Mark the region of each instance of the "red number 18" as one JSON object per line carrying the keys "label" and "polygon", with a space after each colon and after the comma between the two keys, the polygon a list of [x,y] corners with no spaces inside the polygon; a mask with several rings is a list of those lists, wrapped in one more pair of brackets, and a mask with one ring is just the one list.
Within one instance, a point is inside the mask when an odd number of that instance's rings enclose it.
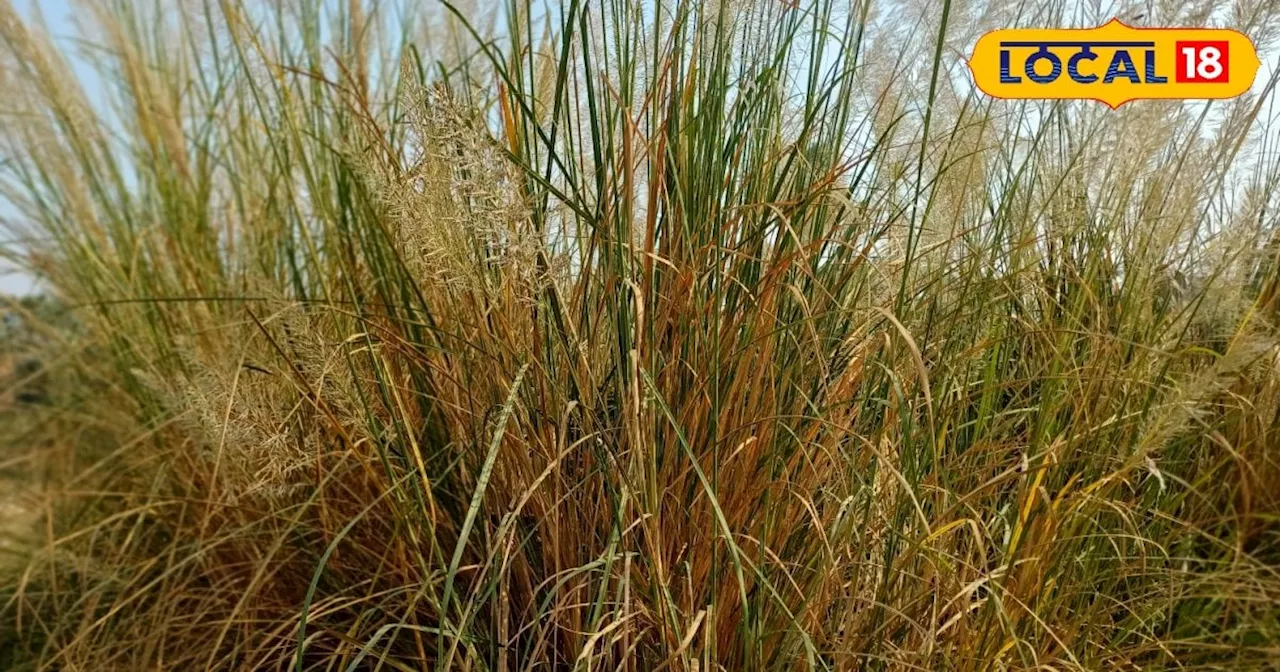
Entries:
{"label": "red number 18", "polygon": [[1178,41],[1176,45],[1178,60],[1176,75],[1176,83],[1219,83],[1228,81],[1229,43],[1225,41]]}

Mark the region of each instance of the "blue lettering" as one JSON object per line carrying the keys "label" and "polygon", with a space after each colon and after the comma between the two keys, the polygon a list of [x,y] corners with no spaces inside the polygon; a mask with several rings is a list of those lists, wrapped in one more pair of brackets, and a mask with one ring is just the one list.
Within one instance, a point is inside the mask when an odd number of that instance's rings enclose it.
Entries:
{"label": "blue lettering", "polygon": [[1091,51],[1089,46],[1083,45],[1081,51],[1073,56],[1068,60],[1067,69],[1069,75],[1072,80],[1078,83],[1086,84],[1096,82],[1099,77],[1095,74],[1082,75],[1078,70],[1080,61],[1093,61],[1097,59],[1097,55]]}
{"label": "blue lettering", "polygon": [[[1037,83],[1042,84],[1052,83],[1061,75],[1062,65],[1060,59],[1048,49],[1046,45],[1041,45],[1038,51],[1030,56],[1025,63],[1025,72],[1028,78]],[[1051,72],[1046,75],[1037,74],[1035,65],[1042,60],[1047,60],[1051,65]]]}
{"label": "blue lettering", "polygon": [[1136,84],[1141,83],[1136,67],[1132,59],[1127,50],[1122,49],[1118,49],[1113,56],[1112,60],[1104,77],[1103,83],[1110,83],[1118,78],[1123,77]]}
{"label": "blue lettering", "polygon": [[1167,77],[1157,75],[1155,67],[1155,50],[1146,50],[1144,53],[1145,72],[1144,81],[1146,83],[1158,84],[1167,83]]}
{"label": "blue lettering", "polygon": [[1000,83],[1004,84],[1006,83],[1010,84],[1019,83],[1023,80],[1019,77],[1010,75],[1010,54],[1008,50],[1002,48],[1000,51]]}

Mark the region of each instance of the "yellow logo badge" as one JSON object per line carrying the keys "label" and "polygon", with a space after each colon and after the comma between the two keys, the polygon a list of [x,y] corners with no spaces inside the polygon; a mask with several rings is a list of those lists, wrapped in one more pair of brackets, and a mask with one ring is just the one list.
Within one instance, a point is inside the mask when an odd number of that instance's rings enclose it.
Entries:
{"label": "yellow logo badge", "polygon": [[977,43],[968,64],[978,87],[990,96],[1009,99],[1094,99],[1114,108],[1136,99],[1222,99],[1241,95],[1251,87],[1261,62],[1249,37],[1230,29],[1160,28],[1133,28],[1115,19],[1093,29],[1002,29],[985,34]]}

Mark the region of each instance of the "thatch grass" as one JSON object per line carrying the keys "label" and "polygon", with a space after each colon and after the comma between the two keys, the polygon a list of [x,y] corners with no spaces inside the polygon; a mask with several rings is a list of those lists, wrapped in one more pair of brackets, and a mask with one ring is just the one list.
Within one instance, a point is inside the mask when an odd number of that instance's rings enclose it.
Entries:
{"label": "thatch grass", "polygon": [[[0,660],[13,669],[955,669],[1262,669],[1280,659],[1280,289],[1273,79],[1233,102],[1137,102],[1113,112],[1093,103],[1018,103],[988,99],[970,89],[960,57],[983,30],[1006,25],[1093,25],[1107,19],[1061,4],[799,2],[521,2],[490,10],[445,4],[418,22],[385,3],[195,1],[163,5],[115,0],[87,5],[85,59],[102,73],[89,94],[58,46],[0,1],[3,168],[10,256],[40,277],[70,318],[37,342],[48,369],[48,401],[3,411],[8,464],[38,476],[39,528],[0,585]],[[1238,2],[1222,8],[1164,5],[1149,26],[1227,21],[1266,48],[1280,23],[1275,2]]]}

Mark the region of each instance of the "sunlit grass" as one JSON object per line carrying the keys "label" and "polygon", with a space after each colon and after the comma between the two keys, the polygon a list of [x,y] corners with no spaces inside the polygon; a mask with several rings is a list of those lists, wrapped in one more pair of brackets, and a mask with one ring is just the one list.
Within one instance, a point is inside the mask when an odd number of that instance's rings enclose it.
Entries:
{"label": "sunlit grass", "polygon": [[[1273,80],[1240,99],[1210,104],[1145,101],[1123,106],[990,100],[971,88],[961,56],[984,30],[1015,25],[1093,26],[1109,18],[1063,4],[622,1],[430,6],[419,13],[385,3],[110,2],[86,9],[86,54],[104,94],[88,94],[57,46],[0,2],[3,182],[10,257],[38,276],[65,310],[33,345],[47,364],[48,399],[3,410],[5,456],[34,479],[39,523],[0,586],[0,662],[17,669],[1095,669],[1264,669],[1280,656],[1279,290]],[[1149,25],[1229,24],[1269,46],[1280,14],[1274,2],[1238,2],[1212,11],[1172,7],[1145,18]]]}

